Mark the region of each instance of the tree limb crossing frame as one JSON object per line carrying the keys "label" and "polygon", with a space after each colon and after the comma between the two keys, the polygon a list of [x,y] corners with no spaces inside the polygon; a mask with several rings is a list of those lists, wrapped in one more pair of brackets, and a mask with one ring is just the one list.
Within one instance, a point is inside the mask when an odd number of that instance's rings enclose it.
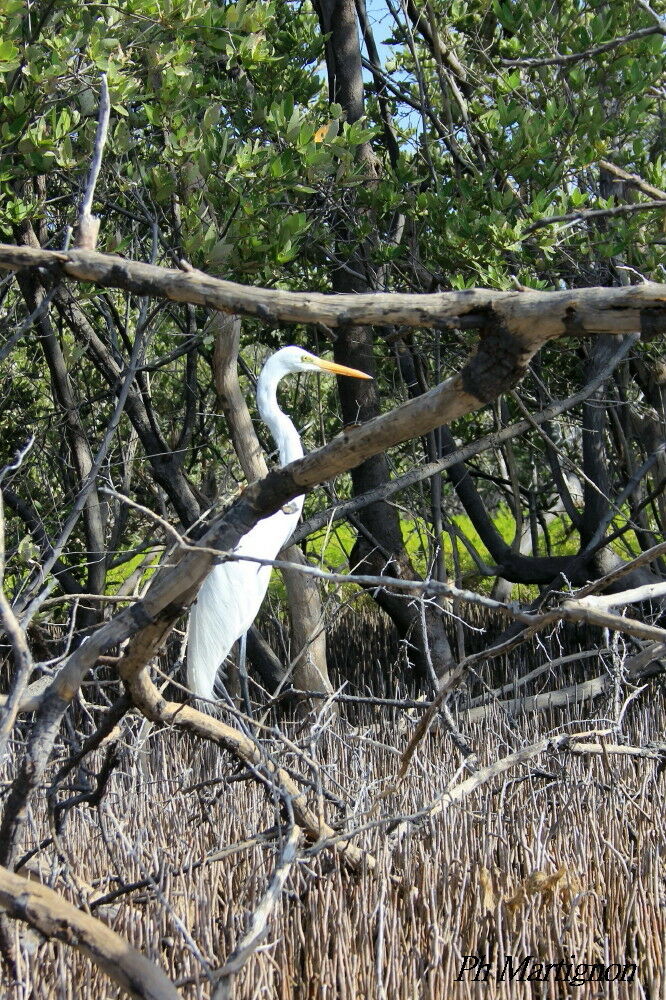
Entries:
{"label": "tree limb crossing frame", "polygon": [[[118,670],[147,717],[168,715],[172,724],[183,724],[185,715],[199,734],[219,742],[244,760],[247,748],[239,746],[238,732],[218,723],[211,727],[208,717],[187,706],[166,704],[152,685],[145,669],[149,659],[159,650],[177,619],[186,611],[216,559],[213,549],[229,553],[255,524],[300,494],[388,448],[476,410],[520,381],[533,357],[546,342],[566,335],[578,337],[603,333],[621,335],[638,331],[649,338],[666,332],[666,285],[649,284],[611,289],[594,288],[557,292],[502,292],[472,290],[424,295],[384,294],[330,295],[257,289],[215,279],[197,271],[174,271],[80,249],[64,253],[0,244],[0,269],[47,268],[55,274],[126,290],[144,296],[152,295],[280,322],[322,322],[329,326],[358,323],[481,328],[478,347],[459,372],[429,391],[360,426],[347,429],[322,448],[250,485],[227,511],[214,519],[196,547],[176,553],[172,564],[156,576],[146,596],[99,628],[71,654],[45,693],[35,721],[35,735],[7,801],[0,836],[0,863],[10,864],[16,851],[17,835],[25,820],[27,799],[43,776],[62,717],[98,656],[127,639],[132,639]],[[296,819],[315,839],[321,833],[299,795],[293,802]],[[348,843],[341,844],[345,857],[355,867],[362,863],[361,852]]]}

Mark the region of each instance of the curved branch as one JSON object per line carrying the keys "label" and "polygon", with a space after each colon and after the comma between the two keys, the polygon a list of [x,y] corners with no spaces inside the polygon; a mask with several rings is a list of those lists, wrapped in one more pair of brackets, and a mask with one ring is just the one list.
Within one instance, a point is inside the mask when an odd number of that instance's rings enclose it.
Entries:
{"label": "curved branch", "polygon": [[665,27],[661,23],[656,25],[639,29],[624,36],[618,37],[583,51],[565,54],[556,53],[554,56],[534,57],[519,59],[501,59],[501,65],[509,67],[539,67],[553,65],[567,65],[597,56],[633,41],[657,34],[666,34]]}
{"label": "curved branch", "polygon": [[179,994],[162,970],[129,945],[124,939],[96,918],[82,912],[53,891],[38,883],[0,868],[0,907],[11,916],[26,922],[48,939],[54,938],[71,946],[85,954],[130,996],[144,1000],[180,1000]]}
{"label": "curved branch", "polygon": [[[137,637],[119,664],[119,671],[134,705],[151,721],[179,728],[218,744],[251,767],[254,772],[279,793],[280,797],[289,800],[296,821],[312,841],[335,836],[334,832],[308,804],[305,795],[286,771],[274,763],[261,749],[260,745],[240,731],[213,717],[183,704],[165,700],[150,679],[145,664],[161,644],[165,629],[159,625],[151,629],[147,629]],[[336,845],[342,857],[356,870],[366,866],[373,868],[375,864],[374,858],[351,843],[342,841]]]}

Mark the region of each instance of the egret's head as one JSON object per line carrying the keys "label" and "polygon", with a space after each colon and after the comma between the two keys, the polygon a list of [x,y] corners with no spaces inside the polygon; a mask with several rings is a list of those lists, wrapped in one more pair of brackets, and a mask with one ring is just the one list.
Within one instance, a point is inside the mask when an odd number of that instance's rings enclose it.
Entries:
{"label": "egret's head", "polygon": [[297,346],[288,346],[275,353],[266,364],[285,374],[292,373],[306,372],[337,374],[364,379],[371,379],[371,376],[359,370],[338,364],[332,361],[324,360]]}

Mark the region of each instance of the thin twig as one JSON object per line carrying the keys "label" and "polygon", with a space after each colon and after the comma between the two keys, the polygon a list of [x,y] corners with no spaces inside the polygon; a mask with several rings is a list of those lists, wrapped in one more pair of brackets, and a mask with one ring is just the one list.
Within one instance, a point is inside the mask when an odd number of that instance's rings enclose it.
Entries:
{"label": "thin twig", "polygon": [[219,978],[211,1000],[231,1000],[233,979],[241,970],[258,947],[268,930],[268,920],[272,911],[278,903],[287,877],[296,858],[296,851],[301,832],[299,826],[293,825],[283,846],[272,879],[266,892],[252,915],[248,931],[238,944],[219,973]]}
{"label": "thin twig", "polygon": [[567,65],[597,56],[627,43],[657,34],[666,34],[666,28],[661,22],[651,27],[643,28],[580,52],[561,54],[557,53],[553,56],[516,59],[501,59],[501,65],[509,67],[539,67],[553,65]]}
{"label": "thin twig", "polygon": [[633,204],[624,204],[602,209],[583,209],[561,215],[545,217],[540,219],[533,223],[524,230],[523,237],[541,228],[556,224],[574,221],[584,222],[590,219],[597,219],[634,214],[638,212],[659,209],[666,209],[666,198]]}

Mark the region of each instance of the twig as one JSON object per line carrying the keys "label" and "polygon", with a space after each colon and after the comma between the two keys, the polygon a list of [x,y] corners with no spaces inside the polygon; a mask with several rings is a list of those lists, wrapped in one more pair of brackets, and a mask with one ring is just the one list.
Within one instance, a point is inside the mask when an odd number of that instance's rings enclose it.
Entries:
{"label": "twig", "polygon": [[[229,845],[216,851],[211,852],[204,857],[183,866],[169,870],[169,876],[174,877],[180,877],[193,872],[206,865],[223,859],[235,853],[251,850],[259,846],[270,844],[275,840],[275,831],[261,833],[245,841]],[[92,911],[96,909],[106,907],[117,899],[136,891],[152,886],[159,877],[159,872],[123,885],[89,902],[89,909]]]}
{"label": "twig", "polygon": [[398,838],[409,825],[441,814],[447,811],[451,805],[462,800],[483,785],[518,765],[527,763],[542,753],[556,751],[565,751],[584,754],[588,753],[599,754],[608,753],[639,756],[654,759],[663,759],[663,751],[657,748],[632,747],[600,743],[582,742],[586,737],[597,736],[602,738],[611,734],[611,730],[593,731],[573,734],[562,734],[540,740],[482,768],[463,781],[448,789],[431,804],[410,818],[402,820],[392,831],[392,838]]}
{"label": "twig", "polygon": [[4,361],[14,347],[25,333],[29,330],[33,323],[43,315],[57,291],[57,283],[47,294],[43,296],[33,311],[21,321],[12,335],[0,348],[0,364]]}
{"label": "twig", "polygon": [[0,485],[8,472],[15,471],[20,467],[25,457],[31,449],[35,440],[34,433],[24,446],[16,451],[13,462],[12,462],[0,469]]}
{"label": "twig", "polygon": [[46,587],[28,603],[30,592],[34,593],[45,579],[62,552],[64,547],[76,524],[90,493],[94,489],[98,473],[105,460],[124,410],[129,393],[136,374],[136,369],[141,362],[144,345],[143,338],[137,333],[123,383],[119,391],[114,410],[105,430],[103,438],[87,475],[83,481],[76,500],[57,541],[39,568],[39,573],[29,592],[16,602],[16,610],[21,616],[21,623],[25,629],[48,595]]}
{"label": "twig", "polygon": [[85,741],[79,751],[70,757],[58,770],[51,783],[50,796],[56,791],[57,787],[71,770],[78,766],[85,757],[100,747],[131,707],[131,700],[126,692],[123,692],[105,714],[97,729]]}
{"label": "twig", "polygon": [[76,248],[86,250],[95,250],[99,233],[100,219],[92,215],[92,204],[95,190],[102,163],[105,143],[107,137],[110,114],[110,101],[106,75],[102,72],[100,83],[100,103],[97,128],[92,160],[86,186],[80,207]]}
{"label": "twig", "polygon": [[279,859],[268,888],[254,912],[247,932],[238,944],[219,973],[219,979],[210,1000],[231,1000],[233,977],[238,974],[258,947],[268,930],[268,920],[272,911],[278,902],[291,867],[296,859],[296,850],[301,832],[298,826],[293,825],[280,853]]}
{"label": "twig", "polygon": [[634,214],[638,212],[659,209],[666,209],[666,198],[633,204],[625,204],[603,209],[584,209],[561,215],[545,217],[536,221],[524,230],[523,237],[541,228],[555,224],[574,221],[579,221],[583,222],[589,219],[595,219]]}
{"label": "twig", "polygon": [[518,59],[501,59],[501,65],[509,67],[538,67],[552,65],[567,65],[602,54],[627,43],[656,34],[666,34],[666,29],[661,22],[651,27],[643,28],[580,52],[565,54],[557,53],[553,56]]}

